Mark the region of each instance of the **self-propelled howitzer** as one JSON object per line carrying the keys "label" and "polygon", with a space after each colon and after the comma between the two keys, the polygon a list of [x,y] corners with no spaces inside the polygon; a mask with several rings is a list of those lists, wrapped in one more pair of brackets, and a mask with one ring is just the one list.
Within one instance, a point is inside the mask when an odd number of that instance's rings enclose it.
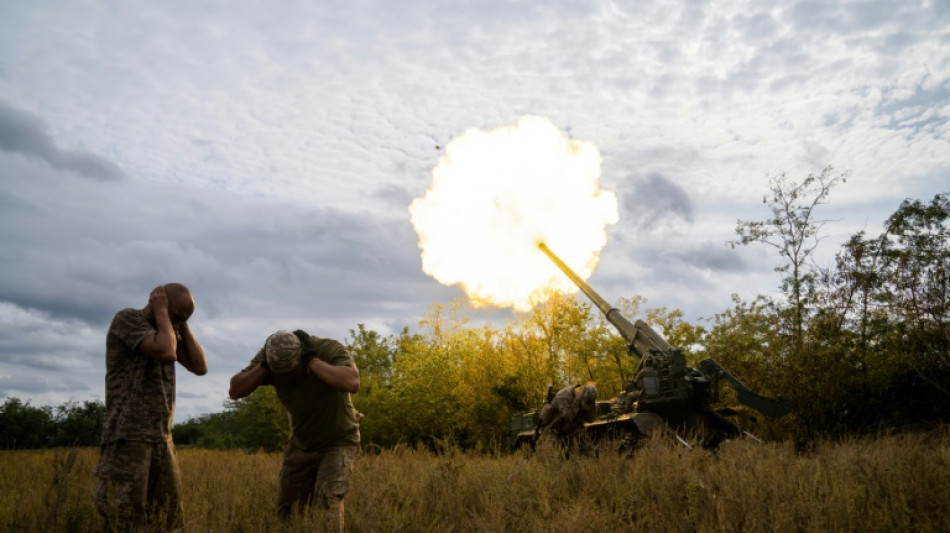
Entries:
{"label": "self-propelled howitzer", "polygon": [[[740,414],[741,410],[729,408],[712,409],[712,404],[718,401],[719,382],[724,379],[737,390],[739,402],[769,416],[780,417],[789,412],[792,403],[786,398],[770,399],[754,393],[712,359],[703,359],[698,369],[687,365],[685,356],[641,320],[632,323],[587,284],[544,244],[538,246],[555,264],[600,310],[626,341],[628,352],[638,363],[634,379],[626,384],[618,397],[609,402],[598,402],[598,418],[585,425],[587,437],[594,440],[610,436],[623,438],[623,447],[630,447],[655,432],[669,433],[686,445],[688,438],[698,439],[704,447],[714,447],[726,439],[741,436],[746,432],[724,416]],[[527,442],[534,443],[535,432],[524,431],[537,414],[515,415],[512,423],[515,447]]]}

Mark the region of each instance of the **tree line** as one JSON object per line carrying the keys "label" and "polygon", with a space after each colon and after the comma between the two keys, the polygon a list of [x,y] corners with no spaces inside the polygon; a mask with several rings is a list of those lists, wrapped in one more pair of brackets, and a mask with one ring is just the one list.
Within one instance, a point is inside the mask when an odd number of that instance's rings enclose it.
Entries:
{"label": "tree line", "polygon": [[100,440],[105,412],[105,405],[100,401],[67,402],[55,408],[48,406],[35,407],[15,397],[8,397],[0,407],[0,449],[28,449],[70,446],[97,446]]}
{"label": "tree line", "polygon": [[[939,193],[929,200],[904,200],[890,216],[879,234],[855,233],[839,248],[831,265],[818,265],[813,259],[827,221],[818,218],[834,187],[848,176],[829,167],[798,182],[781,175],[770,177],[767,219],[737,222],[735,246],[768,246],[777,252],[776,269],[780,275],[780,296],[744,299],[734,294],[731,307],[695,325],[685,320],[682,310],[648,306],[641,296],[620,298],[616,305],[627,318],[642,318],[683,352],[692,366],[711,356],[751,389],[768,396],[784,395],[794,401],[793,413],[775,421],[760,416],[751,430],[764,438],[806,441],[948,422],[950,371],[950,193]],[[595,381],[603,399],[615,396],[634,375],[636,362],[627,354],[623,340],[598,311],[581,298],[552,295],[501,327],[473,326],[464,301],[433,305],[416,329],[387,336],[359,324],[344,341],[361,371],[361,391],[352,397],[356,408],[366,416],[360,428],[364,446],[390,447],[399,444],[437,446],[448,444],[471,450],[498,449],[504,444],[512,414],[541,407],[548,387]],[[173,429],[176,443],[214,448],[280,449],[289,432],[287,418],[271,387],[262,387],[246,398],[225,404],[225,410],[179,423]],[[735,401],[730,388],[722,388],[722,403]]]}

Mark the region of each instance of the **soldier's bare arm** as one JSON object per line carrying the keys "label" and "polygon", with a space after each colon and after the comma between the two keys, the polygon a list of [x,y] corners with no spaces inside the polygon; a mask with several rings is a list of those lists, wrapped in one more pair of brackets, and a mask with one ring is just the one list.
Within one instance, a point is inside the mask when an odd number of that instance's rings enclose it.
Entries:
{"label": "soldier's bare arm", "polygon": [[247,371],[239,372],[232,377],[230,381],[229,396],[233,401],[247,396],[263,384],[268,375],[268,371],[260,365],[258,365]]}
{"label": "soldier's bare arm", "polygon": [[187,369],[198,376],[206,374],[208,369],[205,355],[201,346],[190,330],[187,322],[183,322],[178,329],[181,336],[181,341],[177,347],[177,353],[178,361]]}
{"label": "soldier's bare arm", "polygon": [[140,352],[163,363],[173,362],[177,361],[177,341],[173,325],[168,312],[168,299],[164,286],[159,286],[152,291],[149,298],[149,308],[154,317],[156,329],[155,333],[142,339],[138,346]]}
{"label": "soldier's bare arm", "polygon": [[327,384],[342,391],[353,394],[358,393],[360,384],[359,370],[352,366],[337,365],[332,365],[318,358],[314,358],[308,364],[308,370],[316,375]]}

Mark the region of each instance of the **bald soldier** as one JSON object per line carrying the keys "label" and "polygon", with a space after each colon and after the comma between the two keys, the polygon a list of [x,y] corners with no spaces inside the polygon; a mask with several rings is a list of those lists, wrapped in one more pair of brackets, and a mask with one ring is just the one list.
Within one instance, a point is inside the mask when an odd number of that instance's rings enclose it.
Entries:
{"label": "bald soldier", "polygon": [[273,386],[279,400],[289,415],[291,430],[289,442],[285,445],[279,481],[278,514],[286,519],[294,510],[301,511],[314,504],[321,511],[324,523],[321,531],[344,531],[344,497],[348,491],[349,479],[360,441],[359,422],[361,415],[354,410],[350,395],[358,392],[360,384],[359,372],[352,357],[341,343],[335,340],[313,336],[301,330],[292,332],[279,331],[271,335],[246,367],[231,378],[229,394],[232,399],[244,398],[262,385]]}
{"label": "bald soldier", "polygon": [[160,528],[174,528],[183,526],[180,477],[171,431],[175,402],[175,363],[200,376],[208,371],[203,349],[192,333],[187,321],[195,310],[194,298],[187,287],[179,283],[170,283],[155,288],[150,294],[148,304],[142,309],[125,308],[116,314],[109,328],[106,341],[106,411],[102,435],[100,457],[96,470],[98,481],[95,496],[97,509],[103,518],[105,531],[135,531],[147,525]]}

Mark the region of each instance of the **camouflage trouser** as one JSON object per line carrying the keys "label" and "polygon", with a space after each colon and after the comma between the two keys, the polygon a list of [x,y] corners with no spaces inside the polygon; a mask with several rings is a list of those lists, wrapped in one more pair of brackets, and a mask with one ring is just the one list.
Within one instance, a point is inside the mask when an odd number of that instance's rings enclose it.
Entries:
{"label": "camouflage trouser", "polygon": [[181,497],[181,479],[173,443],[170,438],[162,443],[134,441],[120,441],[102,446],[100,459],[95,472],[99,479],[95,495],[96,507],[104,522],[104,531],[129,531],[142,530],[150,526],[157,529],[182,527],[183,523]]}
{"label": "camouflage trouser", "polygon": [[541,432],[548,431],[556,437],[557,445],[563,454],[569,455],[570,451],[573,446],[574,435],[583,425],[571,420],[566,420],[561,417],[561,412],[551,403],[545,403],[539,415],[539,421],[536,431],[536,436],[540,436]]}
{"label": "camouflage trouser", "polygon": [[572,434],[582,427],[583,423],[575,420],[568,420],[562,417],[560,412],[555,406],[550,403],[545,403],[539,415],[539,429],[548,429],[559,436],[564,436]]}
{"label": "camouflage trouser", "polygon": [[552,423],[555,419],[559,412],[551,403],[545,403],[542,407],[541,411],[539,415],[539,424],[541,427],[545,427]]}
{"label": "camouflage trouser", "polygon": [[278,512],[281,517],[288,517],[295,509],[299,511],[316,503],[318,509],[322,511],[325,527],[321,530],[342,532],[344,528],[344,497],[349,487],[349,478],[353,468],[353,462],[358,452],[358,445],[354,444],[329,447],[314,451],[301,450],[288,443],[285,447],[279,483]]}

